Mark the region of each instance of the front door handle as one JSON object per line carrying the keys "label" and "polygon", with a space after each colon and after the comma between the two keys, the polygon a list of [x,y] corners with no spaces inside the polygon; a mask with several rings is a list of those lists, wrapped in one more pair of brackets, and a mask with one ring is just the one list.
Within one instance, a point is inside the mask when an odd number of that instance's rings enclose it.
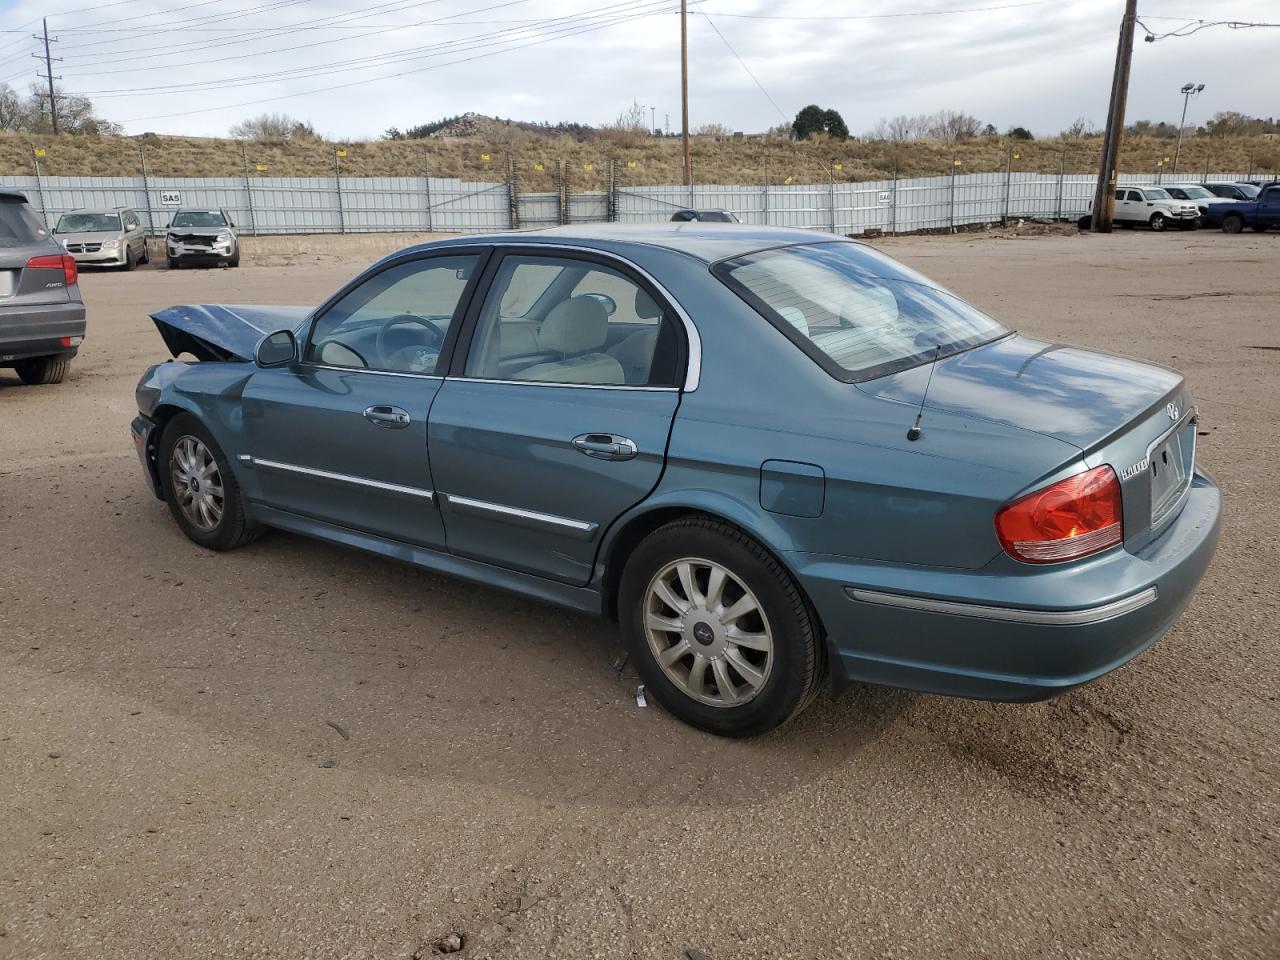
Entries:
{"label": "front door handle", "polygon": [[375,405],[367,407],[362,414],[370,422],[378,426],[390,429],[402,429],[408,427],[411,422],[411,418],[407,411],[391,405]]}
{"label": "front door handle", "polygon": [[616,461],[629,460],[637,456],[638,451],[635,443],[628,438],[604,433],[590,433],[577,436],[572,441],[573,446],[579,451],[593,458]]}

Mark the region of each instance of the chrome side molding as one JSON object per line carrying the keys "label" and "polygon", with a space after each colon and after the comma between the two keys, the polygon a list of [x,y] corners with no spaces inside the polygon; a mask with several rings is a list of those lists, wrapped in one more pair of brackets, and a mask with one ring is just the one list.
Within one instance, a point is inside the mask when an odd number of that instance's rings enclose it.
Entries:
{"label": "chrome side molding", "polygon": [[434,497],[434,492],[427,489],[387,482],[266,459],[256,458],[249,455],[240,455],[238,459],[257,468],[274,471],[301,475],[416,497],[431,501]]}
{"label": "chrome side molding", "polygon": [[561,533],[568,532],[575,534],[581,539],[590,539],[598,527],[596,523],[580,520],[449,494],[442,494],[448,504],[465,512],[480,514],[492,514],[524,522],[531,526],[538,527],[551,528]]}

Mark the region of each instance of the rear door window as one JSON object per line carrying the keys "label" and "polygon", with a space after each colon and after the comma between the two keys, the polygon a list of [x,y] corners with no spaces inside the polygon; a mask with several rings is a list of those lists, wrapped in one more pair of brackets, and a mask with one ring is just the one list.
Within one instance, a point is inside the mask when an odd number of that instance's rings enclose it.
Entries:
{"label": "rear door window", "polygon": [[38,242],[48,237],[48,232],[43,222],[24,198],[0,195],[0,247],[16,247]]}

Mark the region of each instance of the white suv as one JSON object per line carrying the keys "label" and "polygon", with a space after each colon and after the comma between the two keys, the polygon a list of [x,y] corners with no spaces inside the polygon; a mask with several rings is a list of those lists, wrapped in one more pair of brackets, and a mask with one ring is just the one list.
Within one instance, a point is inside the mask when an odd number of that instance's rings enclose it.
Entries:
{"label": "white suv", "polygon": [[1125,187],[1116,189],[1116,196],[1114,220],[1129,223],[1143,223],[1160,232],[1174,223],[1183,229],[1194,229],[1201,214],[1196,203],[1188,201],[1174,199],[1167,191],[1158,187]]}

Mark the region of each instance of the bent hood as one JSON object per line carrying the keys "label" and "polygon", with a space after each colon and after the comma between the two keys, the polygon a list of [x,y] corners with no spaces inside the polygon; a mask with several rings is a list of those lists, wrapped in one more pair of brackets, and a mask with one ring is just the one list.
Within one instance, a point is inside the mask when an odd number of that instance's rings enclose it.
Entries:
{"label": "bent hood", "polygon": [[[1063,440],[1086,452],[1180,394],[1184,382],[1181,375],[1165,367],[1105,353],[1015,335],[945,358],[934,365],[932,382],[929,386],[924,411],[935,410],[1011,425]],[[931,365],[926,365],[860,384],[862,390],[880,397],[919,406]]]}
{"label": "bent hood", "polygon": [[312,307],[276,305],[178,305],[150,315],[174,358],[186,352],[203,361],[250,361],[257,344],[265,335],[283,329],[296,330],[312,311]]}

